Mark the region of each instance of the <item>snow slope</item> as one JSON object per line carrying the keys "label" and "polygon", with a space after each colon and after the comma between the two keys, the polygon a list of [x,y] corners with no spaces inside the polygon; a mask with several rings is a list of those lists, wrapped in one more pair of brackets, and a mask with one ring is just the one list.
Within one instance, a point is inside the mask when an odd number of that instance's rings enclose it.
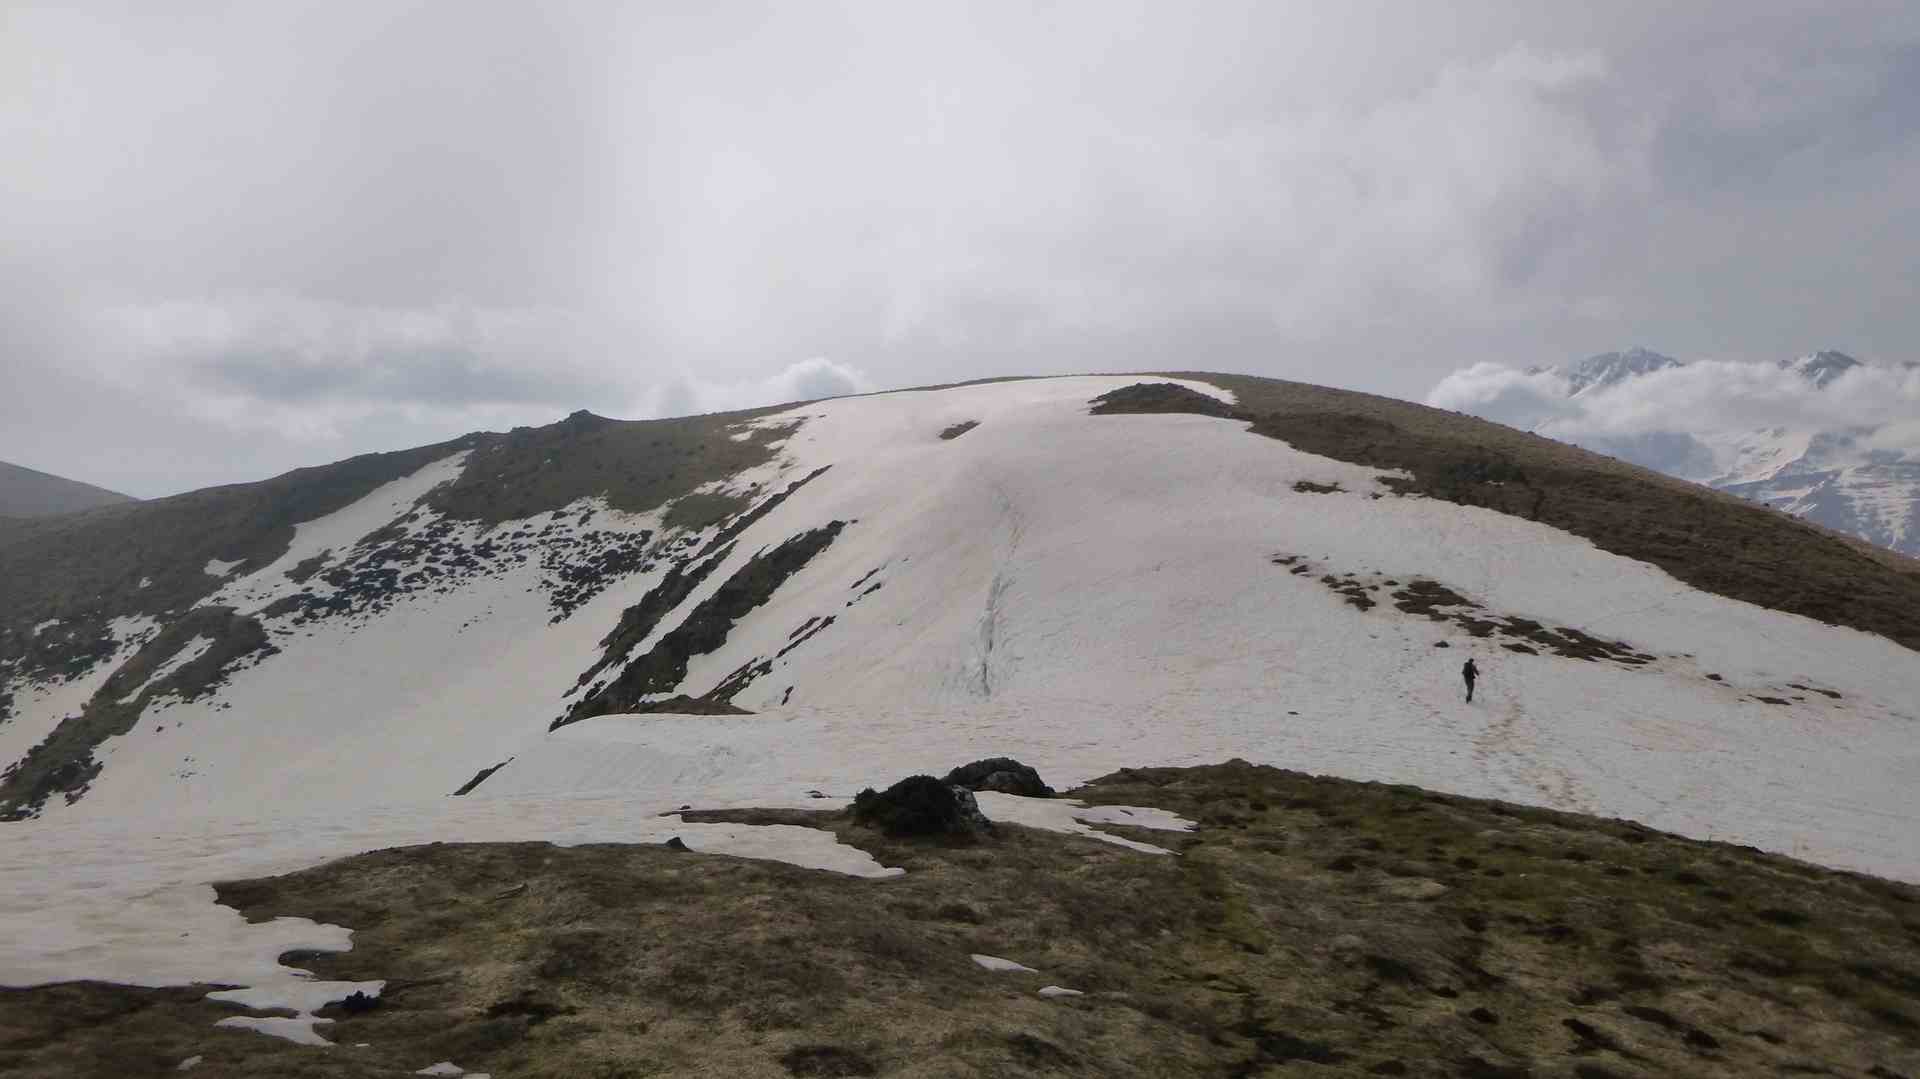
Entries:
{"label": "snow slope", "polygon": [[[1562,532],[1495,513],[1420,498],[1380,497],[1374,471],[1302,453],[1224,420],[1188,415],[1087,415],[1088,399],[1136,379],[1072,377],[824,401],[753,422],[800,425],[776,462],[731,483],[770,492],[825,466],[827,470],[744,532],[728,557],[633,654],[640,655],[759,551],[835,520],[846,529],[706,655],[693,655],[676,693],[701,696],[739,668],[764,659],[771,668],[733,698],[754,716],[602,718],[547,733],[608,629],[666,573],[666,559],[620,578],[556,623],[539,560],[509,561],[443,589],[406,592],[340,618],[265,620],[280,654],[234,673],[215,695],[157,710],[102,751],[107,767],[83,799],[47,807],[47,821],[174,813],[248,813],[268,802],[292,809],[440,798],[491,765],[513,760],[468,797],[538,796],[586,790],[642,792],[666,804],[847,794],[906,770],[940,771],[979,755],[1015,754],[1063,787],[1123,765],[1248,759],[1616,815],[1885,873],[1920,876],[1920,834],[1906,828],[1905,785],[1920,777],[1912,702],[1920,699],[1920,663],[1885,640],[1705,594]],[[1360,612],[1318,581],[1325,573],[1433,578],[1494,611],[1626,641],[1659,661],[1640,667],[1507,652],[1456,627],[1382,607]],[[215,602],[260,606],[289,594],[288,568],[400,517],[416,533],[436,524],[416,500],[463,465],[454,456],[306,526],[280,562],[228,583]],[[461,525],[469,545],[536,525],[546,546],[588,529],[653,536],[661,519],[577,506],[525,524]],[[1488,673],[1483,700],[1465,707],[1453,672],[1471,654]],[[1270,563],[1275,554],[1304,555],[1316,572],[1296,575]],[[1343,486],[1333,495],[1295,491],[1299,480]],[[938,433],[968,419],[980,425],[950,441]],[[834,623],[807,637],[796,631],[830,615]]]}
{"label": "snow slope", "polygon": [[[206,880],[273,872],[360,849],[441,838],[661,839],[668,834],[865,873],[879,869],[816,837],[725,835],[656,816],[686,804],[830,805],[862,788],[996,754],[1020,757],[1060,789],[1122,766],[1216,762],[1226,757],[1612,815],[1897,877],[1920,880],[1920,841],[1910,792],[1920,779],[1920,660],[1884,639],[1710,595],[1561,531],[1488,511],[1386,492],[1376,471],[1300,452],[1231,421],[1192,415],[1088,415],[1088,400],[1141,378],[1087,377],[1008,382],[818,402],[744,423],[796,427],[773,463],[718,485],[756,500],[814,476],[723,546],[725,522],[690,533],[592,501],[493,527],[441,519],[421,499],[472,463],[455,454],[300,528],[276,564],[230,579],[213,600],[256,616],[276,649],[225,672],[224,683],[191,702],[172,698],[101,747],[102,772],[75,802],[50,801],[39,819],[0,827],[0,984],[79,976],[273,984],[277,939],[233,934],[315,935],[311,927],[241,927],[211,904]],[[615,715],[559,726],[610,629],[676,569],[721,560],[629,654],[636,662],[762,552],[836,521],[842,530],[654,698],[704,695],[743,670],[765,669],[732,697],[752,715]],[[1620,663],[1518,651],[1387,602],[1394,587],[1417,578],[1439,582],[1493,614],[1575,628],[1653,659]],[[22,731],[49,731],[83,685],[20,694]],[[989,814],[1075,830],[1087,813],[983,796]],[[1474,704],[1462,702],[1456,670],[1471,655],[1486,675]],[[159,941],[167,918],[194,925],[195,951]],[[1380,603],[1365,610],[1328,584],[1345,581]],[[462,799],[446,796],[501,761],[509,762]],[[31,741],[8,737],[9,762]]]}
{"label": "snow slope", "polygon": [[[1184,415],[1085,417],[1080,405],[1101,386],[1055,380],[830,403],[794,438],[790,471],[836,466],[760,525],[778,535],[834,518],[860,521],[710,655],[694,658],[684,686],[697,694],[753,658],[774,655],[810,616],[837,618],[734,700],[759,716],[672,718],[588,722],[532,744],[476,794],[534,791],[568,784],[750,794],[750,789],[847,791],[869,782],[875,757],[931,771],[988,751],[1021,757],[1063,786],[1133,763],[1202,763],[1236,755],[1287,766],[1609,814],[1898,875],[1920,875],[1920,838],[1900,825],[1911,813],[1902,785],[1920,777],[1913,702],[1920,699],[1920,661],[1888,641],[1702,593],[1649,566],[1595,550],[1587,541],[1505,515],[1423,499],[1374,498],[1373,471],[1297,452],[1220,420]],[[1519,654],[1387,609],[1359,612],[1316,581],[1271,566],[1274,553],[1304,554],[1325,571],[1431,576],[1495,610],[1628,641],[1663,658],[1646,668]],[[1490,673],[1480,703],[1465,707],[1453,672],[1468,654]],[[927,436],[953,421],[984,417],[981,426],[948,445]],[[1296,493],[1300,480],[1342,483],[1348,494]],[[1754,695],[1809,698],[1784,707],[1756,702]],[[1833,690],[1841,699],[1786,688],[1791,682]]]}
{"label": "snow slope", "polygon": [[[756,659],[772,667],[733,698],[751,717],[600,719],[546,733],[620,613],[660,581],[668,562],[621,577],[557,623],[538,560],[508,561],[445,588],[401,593],[339,618],[265,618],[278,654],[234,673],[214,695],[164,708],[104,748],[105,770],[84,798],[47,807],[47,821],[438,799],[489,766],[514,758],[470,797],[629,789],[678,802],[850,792],[903,768],[942,770],[974,755],[1012,753],[1064,786],[1123,765],[1249,759],[1613,814],[1884,872],[1920,875],[1920,841],[1887,823],[1905,816],[1902,784],[1920,776],[1911,701],[1920,700],[1920,664],[1882,639],[1708,595],[1567,534],[1503,515],[1420,498],[1380,497],[1374,471],[1298,452],[1227,421],[1191,415],[1087,415],[1089,398],[1137,380],[1121,377],[1021,381],[827,401],[754,421],[773,426],[804,419],[776,463],[732,483],[769,492],[825,466],[830,468],[744,532],[726,560],[652,634],[656,641],[758,551],[837,519],[846,530],[706,655],[693,655],[677,692],[698,696]],[[1387,606],[1360,612],[1317,580],[1347,572],[1435,579],[1493,610],[1622,640],[1662,658],[1645,668],[1518,654]],[[463,465],[456,455],[301,529],[286,558],[227,584],[213,600],[247,609],[288,595],[287,568],[401,517],[415,533],[436,523],[415,502]],[[470,544],[537,524],[548,547],[590,528],[632,536],[660,531],[659,517],[575,506],[524,525],[461,525]],[[1484,702],[1465,707],[1452,672],[1471,653],[1488,672]],[[1271,564],[1274,554],[1305,555],[1317,572],[1298,576]],[[810,618],[835,620],[779,657]],[[1296,492],[1299,480],[1341,484],[1341,494]],[[980,425],[952,441],[938,433],[970,419]],[[1783,688],[1792,682],[1839,692],[1840,699]],[[1783,708],[1754,696],[1807,697]]]}

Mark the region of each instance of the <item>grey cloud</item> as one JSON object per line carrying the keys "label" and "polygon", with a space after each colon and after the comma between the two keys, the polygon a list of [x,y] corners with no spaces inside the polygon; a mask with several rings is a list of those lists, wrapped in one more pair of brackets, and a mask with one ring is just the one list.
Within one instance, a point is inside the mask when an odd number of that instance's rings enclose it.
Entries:
{"label": "grey cloud", "polygon": [[769,404],[809,400],[869,392],[876,388],[870,376],[856,368],[818,357],[791,365],[764,378],[731,382],[685,377],[676,378],[655,391],[648,414],[654,416],[671,416],[743,409]]}
{"label": "grey cloud", "polygon": [[235,351],[209,358],[194,370],[219,388],[269,402],[284,403],[366,400],[458,406],[510,402],[558,405],[602,396],[602,387],[572,379],[559,379],[532,366],[504,366],[457,347],[427,345],[386,351],[377,363],[356,368],[330,362],[309,363],[305,357],[285,352]]}
{"label": "grey cloud", "polygon": [[1710,476],[1717,462],[1698,438],[1779,427],[1797,431],[1860,432],[1867,447],[1897,457],[1920,455],[1920,367],[1877,364],[1852,368],[1822,388],[1800,374],[1769,363],[1701,361],[1632,378],[1610,387],[1597,387],[1569,398],[1567,381],[1555,371],[1522,371],[1498,363],[1480,363],[1447,375],[1426,395],[1427,404],[1476,415],[1637,461],[1658,461],[1663,469],[1701,480]]}
{"label": "grey cloud", "polygon": [[896,2],[523,5],[287,2],[232,6],[14,3],[0,19],[0,131],[13,151],[0,177],[0,321],[0,458],[150,494],[177,458],[177,487],[587,409],[631,416],[1010,373],[1214,366],[1411,396],[1482,359],[1521,367],[1639,338],[1692,355],[1771,359],[1809,341],[1842,341],[1891,360],[1911,356],[1920,145],[1920,7],[1895,1],[1557,4],[1234,1],[1196,6],[1078,0],[1039,6]]}

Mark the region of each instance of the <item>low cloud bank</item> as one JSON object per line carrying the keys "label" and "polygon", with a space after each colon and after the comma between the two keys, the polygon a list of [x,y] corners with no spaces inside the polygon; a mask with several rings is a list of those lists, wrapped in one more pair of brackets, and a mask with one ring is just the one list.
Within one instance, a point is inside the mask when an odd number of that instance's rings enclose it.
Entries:
{"label": "low cloud bank", "polygon": [[149,498],[218,483],[242,482],[371,450],[397,449],[450,439],[469,432],[550,423],[579,408],[618,418],[643,419],[741,409],[884,389],[862,368],[819,356],[792,361],[769,374],[731,376],[635,344],[627,328],[562,307],[485,307],[452,303],[418,309],[348,304],[282,294],[245,294],[196,301],[116,306],[70,324],[68,362],[34,396],[38,416],[86,414],[98,428],[122,432],[114,444],[89,438],[71,425],[50,427],[43,457],[17,462],[86,479],[110,478],[127,492]]}
{"label": "low cloud bank", "polygon": [[684,376],[674,377],[653,391],[644,413],[651,418],[728,411],[869,392],[875,388],[870,378],[856,367],[817,357],[791,364],[769,377],[732,381],[716,381]]}
{"label": "low cloud bank", "polygon": [[1585,445],[1607,444],[1670,433],[1708,434],[1778,427],[1800,430],[1876,428],[1870,440],[1880,449],[1920,452],[1920,367],[1864,365],[1849,370],[1821,389],[1796,372],[1769,364],[1703,361],[1649,373],[1569,398],[1569,380],[1559,371],[1528,371],[1486,361],[1447,375],[1428,393],[1425,403]]}
{"label": "low cloud bank", "polygon": [[486,427],[504,420],[541,423],[579,407],[623,417],[651,418],[740,409],[870,391],[873,383],[860,369],[820,357],[801,360],[762,378],[717,379],[681,370],[662,359],[628,360],[616,330],[569,310],[553,308],[482,308],[458,304],[420,309],[368,307],[270,295],[111,309],[100,320],[102,361],[92,375],[189,410],[202,420],[237,429],[268,429],[296,438],[328,440],[366,415],[398,410]]}

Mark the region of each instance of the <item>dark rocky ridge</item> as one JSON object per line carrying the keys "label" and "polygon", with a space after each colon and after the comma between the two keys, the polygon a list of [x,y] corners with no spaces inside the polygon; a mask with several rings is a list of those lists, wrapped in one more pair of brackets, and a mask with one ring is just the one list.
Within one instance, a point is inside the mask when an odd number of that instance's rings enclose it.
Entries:
{"label": "dark rocky ridge", "polygon": [[643,596],[640,602],[625,609],[614,629],[599,641],[602,656],[576,679],[576,689],[589,686],[587,700],[601,693],[605,683],[594,684],[594,680],[607,668],[625,663],[634,649],[651,636],[661,619],[679,607],[730,554],[738,536],[828,469],[824,467],[798,479],[729,522],[696,551],[683,551],[676,556],[661,580]]}
{"label": "dark rocky ridge", "polygon": [[[643,697],[675,691],[686,677],[689,657],[714,651],[724,644],[735,622],[770,599],[774,591],[837,537],[847,522],[837,521],[790,537],[771,550],[759,552],[689,613],[683,622],[662,636],[646,654],[630,662],[612,682],[600,690],[592,690],[565,716],[551,724],[554,729],[592,716],[631,711],[641,704]],[[721,704],[746,684],[730,677],[723,697],[706,697]]]}

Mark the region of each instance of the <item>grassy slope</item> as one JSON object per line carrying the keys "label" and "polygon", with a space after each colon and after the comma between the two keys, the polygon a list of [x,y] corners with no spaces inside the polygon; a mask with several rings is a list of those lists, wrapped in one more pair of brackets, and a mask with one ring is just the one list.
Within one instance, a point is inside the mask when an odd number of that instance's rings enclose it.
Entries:
{"label": "grassy slope", "polygon": [[[1165,806],[1201,822],[1194,834],[1136,833],[1181,850],[1171,859],[1008,825],[976,844],[886,840],[829,813],[738,811],[694,816],[828,827],[908,875],[882,882],[654,847],[436,846],[374,852],[287,876],[219,885],[221,898],[253,918],[299,914],[356,928],[353,952],[300,959],[324,976],[394,980],[382,1009],[342,1019],[329,1033],[349,1045],[325,1052],[206,1026],[222,1012],[156,991],[70,986],[9,993],[0,1023],[0,1074],[134,1075],[204,1053],[197,1075],[402,1075],[444,1058],[497,1076],[1118,1075],[1752,1076],[1815,1069],[1848,1076],[1920,1075],[1920,890],[1614,822],[1236,764],[1121,772],[1075,793],[1095,801]],[[986,973],[967,960],[976,951],[1037,966],[1038,975]],[[65,1012],[78,1002],[114,1016],[82,1028]],[[1049,1002],[1034,993],[1048,983],[1086,990],[1083,998]]]}
{"label": "grassy slope", "polygon": [[1498,424],[1394,399],[1251,376],[1185,374],[1232,391],[1255,432],[1284,440],[1299,449],[1340,460],[1412,473],[1409,489],[1434,497],[1525,517],[1585,537],[1604,550],[1656,565],[1696,588],[1880,635],[1920,651],[1920,562],[1722,493]]}

